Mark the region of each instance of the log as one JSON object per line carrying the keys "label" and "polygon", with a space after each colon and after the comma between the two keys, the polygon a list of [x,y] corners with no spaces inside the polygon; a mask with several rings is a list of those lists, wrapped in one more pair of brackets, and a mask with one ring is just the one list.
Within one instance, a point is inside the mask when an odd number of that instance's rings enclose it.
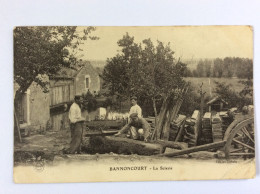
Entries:
{"label": "log", "polygon": [[148,143],[142,142],[144,141],[135,140],[127,138],[110,136],[103,137],[101,136],[93,136],[89,138],[89,143],[87,146],[83,147],[82,148],[83,151],[91,154],[98,153],[102,153],[100,154],[107,153],[112,153],[110,152],[121,154],[125,154],[130,155],[128,154],[149,155],[155,155],[163,153],[164,149],[164,147],[160,144]]}
{"label": "log", "polygon": [[164,124],[162,134],[162,139],[167,140],[169,140],[170,127],[170,123],[176,118],[182,104],[184,97],[184,96],[187,92],[188,91],[188,87],[186,86],[184,86],[179,95],[176,101],[174,106],[168,108],[169,115],[168,116]]}
{"label": "log", "polygon": [[167,112],[168,109],[167,109],[169,102],[169,98],[167,95],[164,99],[162,106],[160,110],[160,112],[158,116],[155,134],[153,134],[152,139],[154,139],[154,135],[157,135],[155,136],[156,140],[158,137],[159,139],[162,131],[162,128],[164,124]]}
{"label": "log", "polygon": [[214,149],[224,147],[226,143],[226,141],[222,141],[220,142],[212,143],[199,146],[193,147],[178,151],[172,153],[160,154],[158,155],[160,156],[164,156],[171,157],[187,154],[200,151],[207,151],[211,149]]}
{"label": "log", "polygon": [[113,130],[115,131],[97,131],[87,132],[85,135],[85,137],[98,136],[110,136],[115,134],[118,133],[118,130]]}
{"label": "log", "polygon": [[179,130],[175,139],[175,143],[176,142],[180,141],[181,137],[182,137],[184,132],[185,120],[184,120],[180,128],[179,129]]}

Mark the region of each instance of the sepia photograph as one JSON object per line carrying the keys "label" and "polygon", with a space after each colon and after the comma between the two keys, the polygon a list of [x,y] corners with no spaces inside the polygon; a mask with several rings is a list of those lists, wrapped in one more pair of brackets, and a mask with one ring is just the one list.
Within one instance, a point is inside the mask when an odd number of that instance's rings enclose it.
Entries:
{"label": "sepia photograph", "polygon": [[253,87],[253,26],[236,26],[224,26],[16,26],[13,30],[13,116],[14,120],[13,137],[13,175],[15,183],[101,182],[141,181],[196,180],[241,179],[253,179],[256,173],[255,158],[254,92]]}

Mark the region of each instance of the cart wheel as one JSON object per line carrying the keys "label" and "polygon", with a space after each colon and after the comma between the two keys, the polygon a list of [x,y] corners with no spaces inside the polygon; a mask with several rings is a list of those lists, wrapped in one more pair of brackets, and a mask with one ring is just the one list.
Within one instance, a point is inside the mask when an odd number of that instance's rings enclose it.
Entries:
{"label": "cart wheel", "polygon": [[235,120],[230,126],[227,130],[224,137],[224,140],[226,140],[226,143],[224,148],[225,156],[228,159],[232,157],[239,158],[239,157],[244,158],[253,158],[255,155],[255,151],[254,130],[254,119],[252,116],[251,118],[247,118],[243,120]]}

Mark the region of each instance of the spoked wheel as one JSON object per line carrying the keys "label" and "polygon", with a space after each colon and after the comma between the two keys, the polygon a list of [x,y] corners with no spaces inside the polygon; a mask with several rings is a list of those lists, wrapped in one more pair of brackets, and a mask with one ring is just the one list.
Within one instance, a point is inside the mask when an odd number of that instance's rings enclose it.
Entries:
{"label": "spoked wheel", "polygon": [[226,140],[226,144],[224,148],[225,156],[227,159],[232,158],[251,158],[255,157],[255,150],[254,129],[254,119],[255,118],[251,117],[250,118],[246,118],[242,120],[235,120],[230,126],[227,130],[224,137],[224,140]]}

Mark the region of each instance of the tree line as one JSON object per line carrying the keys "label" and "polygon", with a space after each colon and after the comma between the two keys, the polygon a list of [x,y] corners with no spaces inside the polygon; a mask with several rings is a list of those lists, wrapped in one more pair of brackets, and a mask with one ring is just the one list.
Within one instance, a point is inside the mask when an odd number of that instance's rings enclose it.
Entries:
{"label": "tree line", "polygon": [[220,78],[225,77],[230,78],[234,77],[241,78],[253,78],[253,63],[252,59],[247,58],[233,57],[225,57],[224,59],[218,58],[211,60],[207,59],[201,60],[197,63],[196,69],[192,70],[188,68],[187,69],[184,76],[187,77],[216,77]]}

